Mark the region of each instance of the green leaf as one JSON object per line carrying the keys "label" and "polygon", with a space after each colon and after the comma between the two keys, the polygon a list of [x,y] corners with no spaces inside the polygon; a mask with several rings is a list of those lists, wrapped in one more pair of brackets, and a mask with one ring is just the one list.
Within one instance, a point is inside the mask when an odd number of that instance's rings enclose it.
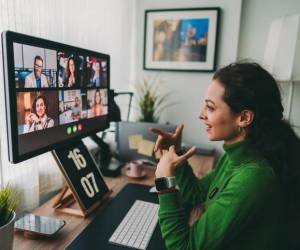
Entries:
{"label": "green leaf", "polygon": [[17,193],[14,190],[7,186],[7,187],[0,189],[0,227],[6,224],[11,218],[13,212],[16,208],[16,207],[19,202],[19,197]]}
{"label": "green leaf", "polygon": [[172,93],[171,92],[165,93],[161,93],[161,86],[162,82],[158,75],[153,77],[145,77],[135,86],[136,92],[136,102],[138,107],[134,108],[140,113],[138,116],[139,121],[158,122],[160,113],[165,109],[173,105],[173,103],[169,103],[169,99]]}

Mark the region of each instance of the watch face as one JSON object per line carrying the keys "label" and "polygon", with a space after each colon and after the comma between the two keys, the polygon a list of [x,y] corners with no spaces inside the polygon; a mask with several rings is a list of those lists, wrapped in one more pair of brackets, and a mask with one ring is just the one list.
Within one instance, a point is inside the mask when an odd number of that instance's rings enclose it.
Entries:
{"label": "watch face", "polygon": [[168,187],[166,182],[166,178],[162,177],[163,178],[157,178],[155,181],[155,183],[157,191],[161,191],[167,189]]}

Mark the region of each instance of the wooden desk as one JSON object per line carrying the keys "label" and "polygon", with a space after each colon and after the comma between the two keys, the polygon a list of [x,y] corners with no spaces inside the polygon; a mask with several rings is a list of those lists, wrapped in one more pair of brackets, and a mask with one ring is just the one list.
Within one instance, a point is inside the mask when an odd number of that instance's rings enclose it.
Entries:
{"label": "wooden desk", "polygon": [[[17,250],[21,249],[26,250],[40,249],[44,250],[49,249],[54,249],[56,250],[65,248],[85,228],[101,210],[105,205],[105,203],[95,212],[85,219],[84,218],[62,213],[55,211],[52,206],[56,197],[53,198],[41,206],[33,211],[34,214],[55,217],[66,221],[65,227],[55,236],[49,239],[35,240],[26,239],[21,232],[15,232],[14,243],[14,249]],[[155,174],[154,176],[154,166],[145,166],[147,174],[145,178],[139,179],[132,179],[124,175],[114,178],[105,177],[105,180],[108,186],[113,192],[111,197],[113,197],[128,183],[137,183],[152,186],[154,183]],[[196,155],[188,160],[197,176],[202,176],[208,171],[212,169],[215,160],[215,156],[204,156]]]}

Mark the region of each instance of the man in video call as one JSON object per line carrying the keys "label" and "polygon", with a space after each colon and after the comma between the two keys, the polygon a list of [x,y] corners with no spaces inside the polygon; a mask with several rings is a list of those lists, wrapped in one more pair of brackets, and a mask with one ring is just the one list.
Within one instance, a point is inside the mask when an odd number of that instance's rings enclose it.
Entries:
{"label": "man in video call", "polygon": [[34,71],[27,76],[26,75],[25,82],[25,88],[40,88],[49,87],[48,81],[45,75],[43,73],[42,75],[43,64],[43,60],[41,56],[37,55],[34,59]]}
{"label": "man in video call", "polygon": [[72,111],[71,116],[73,120],[79,120],[81,116],[81,113],[80,100],[78,96],[76,96],[75,99],[75,104],[72,108]]}

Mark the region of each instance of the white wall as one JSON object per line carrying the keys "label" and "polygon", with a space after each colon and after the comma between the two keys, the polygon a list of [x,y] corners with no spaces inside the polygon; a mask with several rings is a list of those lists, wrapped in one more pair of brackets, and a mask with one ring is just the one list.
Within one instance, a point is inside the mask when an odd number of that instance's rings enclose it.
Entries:
{"label": "white wall", "polygon": [[[252,0],[250,1],[243,1],[242,8],[242,14],[238,54],[238,59],[250,58],[262,64],[262,61],[269,31],[272,21],[287,15],[300,14],[300,0]],[[300,114],[299,110],[300,104],[300,83],[295,85],[291,114],[291,122],[297,126],[295,129],[300,136]],[[296,80],[300,80],[300,31],[299,29],[298,34],[297,50],[295,58],[295,65],[293,73],[293,78]],[[288,88],[287,84],[281,84],[283,93],[287,93]],[[286,102],[286,98],[282,101]]]}
{"label": "white wall", "polygon": [[208,144],[216,146],[221,150],[222,143],[210,143],[207,139],[205,128],[198,118],[200,108],[202,104],[205,91],[210,82],[212,77],[212,73],[198,73],[176,72],[170,72],[144,71],[143,67],[144,22],[144,12],[148,9],[159,9],[209,7],[221,7],[219,45],[217,67],[227,64],[236,60],[237,56],[241,5],[241,0],[229,0],[225,1],[211,0],[163,0],[137,0],[137,51],[136,64],[137,80],[141,79],[143,75],[155,75],[159,74],[161,78],[164,82],[163,87],[163,91],[173,90],[174,94],[172,100],[181,104],[168,108],[163,115],[161,121],[169,121],[172,123],[184,123],[185,127],[183,140],[188,142],[200,144]]}

